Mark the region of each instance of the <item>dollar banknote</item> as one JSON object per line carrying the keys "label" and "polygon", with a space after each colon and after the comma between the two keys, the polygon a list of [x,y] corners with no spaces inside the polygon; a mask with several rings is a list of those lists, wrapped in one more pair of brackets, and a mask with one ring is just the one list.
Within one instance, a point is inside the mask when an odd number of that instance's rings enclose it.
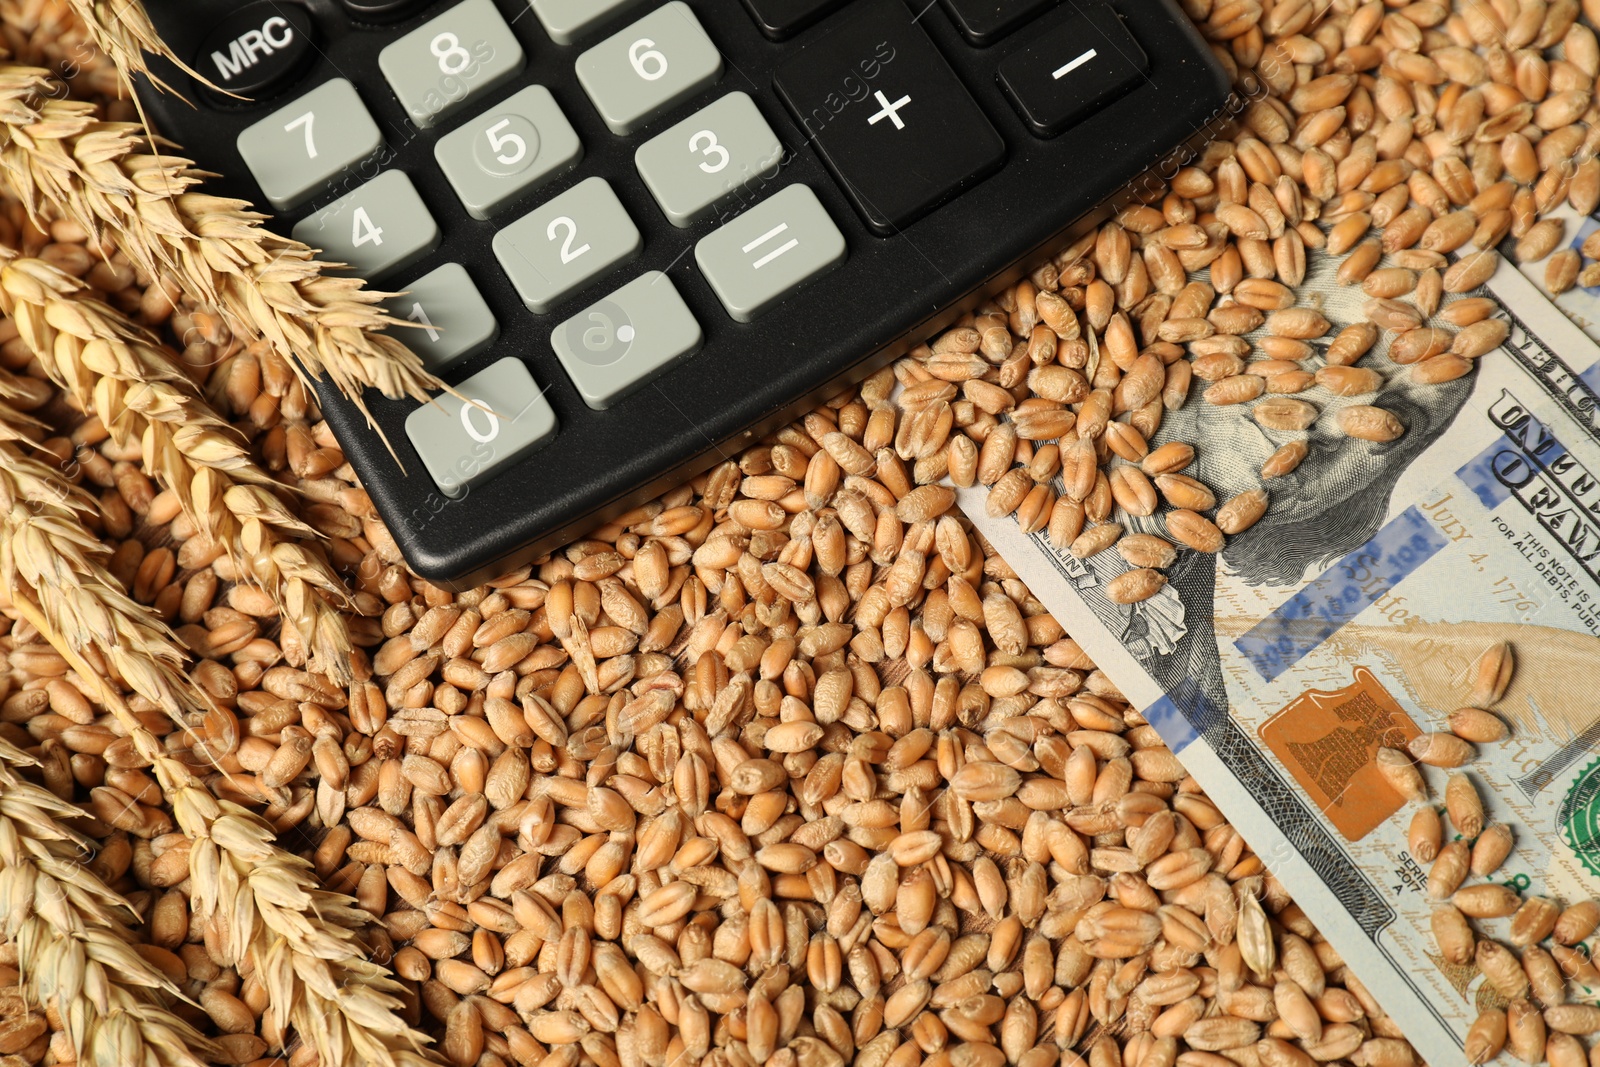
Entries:
{"label": "dollar banknote", "polygon": [[[1575,286],[1560,294],[1552,294],[1546,284],[1546,267],[1549,261],[1545,259],[1520,265],[1520,270],[1539,292],[1548,298],[1591,338],[1600,341],[1600,287]],[[1589,236],[1600,228],[1600,218],[1582,216],[1564,202],[1544,217],[1560,219],[1564,225],[1564,240],[1559,247],[1579,250]],[[1502,252],[1509,254],[1515,245],[1515,241],[1508,237],[1502,245]]]}
{"label": "dollar banknote", "polygon": [[[1600,350],[1513,267],[1503,266],[1488,287],[1510,329],[1506,344],[1478,360],[1472,374],[1445,385],[1421,385],[1377,349],[1362,361],[1387,377],[1379,395],[1341,400],[1318,388],[1300,394],[1322,410],[1316,424],[1298,435],[1264,430],[1240,406],[1219,408],[1195,399],[1167,414],[1156,442],[1183,440],[1196,445],[1193,474],[1225,497],[1262,486],[1272,498],[1265,518],[1214,556],[1183,550],[1158,595],[1135,605],[1113,604],[1106,585],[1129,567],[1114,548],[1082,560],[986,511],[984,487],[959,491],[960,506],[1008,564],[1157,730],[1431,1064],[1460,1064],[1466,1029],[1482,1010],[1505,1002],[1475,969],[1443,959],[1431,934],[1426,864],[1407,850],[1413,810],[1375,766],[1375,751],[1445,727],[1448,714],[1467,704],[1484,654],[1506,642],[1517,662],[1509,689],[1492,707],[1511,725],[1508,739],[1480,745],[1466,771],[1484,797],[1488,820],[1512,828],[1516,848],[1491,878],[1523,894],[1571,903],[1600,893]],[[1408,429],[1397,441],[1380,444],[1343,437],[1334,424],[1338,406],[1372,402],[1396,413]],[[1361,289],[1338,285],[1334,263],[1323,263],[1302,288],[1337,327],[1361,319]],[[1262,482],[1261,462],[1289,438],[1305,439],[1309,455],[1295,473]],[[1129,532],[1166,533],[1160,517],[1117,516]],[[1424,766],[1432,797],[1442,798],[1447,772]],[[1600,990],[1576,980],[1568,995],[1593,1003]],[[1507,919],[1485,921],[1484,935],[1506,940]]]}

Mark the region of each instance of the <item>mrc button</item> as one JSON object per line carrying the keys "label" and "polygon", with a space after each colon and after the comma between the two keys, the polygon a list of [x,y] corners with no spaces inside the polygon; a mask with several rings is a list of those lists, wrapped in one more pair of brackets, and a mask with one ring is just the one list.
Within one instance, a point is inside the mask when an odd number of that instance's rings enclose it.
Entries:
{"label": "mrc button", "polygon": [[301,5],[280,0],[257,0],[240,7],[219,21],[205,39],[194,59],[194,67],[216,86],[228,92],[249,97],[278,87],[298,73],[313,50],[313,25],[308,12]]}

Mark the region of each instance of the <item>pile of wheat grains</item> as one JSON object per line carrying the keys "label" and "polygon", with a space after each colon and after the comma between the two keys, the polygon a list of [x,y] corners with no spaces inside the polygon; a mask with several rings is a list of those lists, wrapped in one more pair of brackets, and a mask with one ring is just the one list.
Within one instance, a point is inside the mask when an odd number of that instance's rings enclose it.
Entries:
{"label": "pile of wheat grains", "polygon": [[[330,889],[351,893],[372,916],[365,943],[405,987],[405,1015],[457,1067],[938,1067],[1404,1065],[1419,1061],[1390,1019],[1135,710],[961,517],[941,479],[991,485],[990,507],[1083,556],[1116,548],[1129,563],[1117,599],[1152,596],[1180,551],[1216,551],[1270,508],[1272,478],[1292,478],[1319,397],[1362,398],[1338,417],[1354,448],[1405,433],[1382,396],[1398,375],[1433,384],[1464,376],[1504,335],[1477,289],[1509,234],[1530,260],[1555,253],[1567,234],[1547,213],[1564,200],[1587,214],[1600,196],[1594,92],[1600,49],[1576,1],[1184,0],[1250,100],[1239,119],[1157,194],[1061,251],[974,315],[771,438],[533,566],[457,596],[410,575],[303,386],[278,356],[233,338],[225,319],[64,221],[36,229],[13,201],[0,208],[0,242],[58,265],[166,337],[217,410],[244,433],[350,585],[351,685],[307,673],[307,651],[141,464],[51,387],[10,321],[0,322],[0,364],[37,386],[11,401],[54,427],[38,452],[95,495],[115,574],[194,650],[193,676],[222,711],[181,731],[146,707],[141,716],[217,795],[259,811]],[[154,778],[64,659],[7,610],[0,734],[41,761],[28,776],[94,814],[75,825],[100,845],[85,862],[143,915],[141,955],[186,993],[171,1009],[216,1040],[218,1063],[315,1065],[316,1052],[262,1022],[273,995],[258,975],[219,965],[215,929],[192,919],[189,849]],[[1574,1034],[1600,1029],[1543,963],[1531,988],[1456,909],[1440,923],[1447,957],[1478,960],[1511,1009],[1511,1053],[1560,1067],[1600,1062]],[[1185,471],[1195,454],[1183,441],[1150,448],[1166,411],[1184,404],[1230,405],[1286,439],[1255,489],[1224,502]],[[61,1008],[0,991],[0,1066],[74,1063]],[[51,0],[1,4],[14,51],[46,41],[81,93],[114,87]],[[1337,325],[1296,297],[1310,256],[1341,255],[1340,281],[1367,290],[1366,319]],[[1537,924],[1573,975],[1600,909],[1569,901]],[[1439,848],[1440,822],[1407,755],[1392,753],[1388,770],[1416,793],[1414,842]],[[1490,1059],[1508,1040],[1505,1012],[1480,1025],[1473,1061]],[[1456,834],[1470,832],[1469,779],[1443,797]],[[1582,264],[1571,250],[1551,255],[1551,286],[1572,285]],[[12,990],[27,960],[0,944],[0,990]],[[1460,735],[1488,741],[1493,721],[1461,714]],[[1163,529],[1123,536],[1132,518]]]}

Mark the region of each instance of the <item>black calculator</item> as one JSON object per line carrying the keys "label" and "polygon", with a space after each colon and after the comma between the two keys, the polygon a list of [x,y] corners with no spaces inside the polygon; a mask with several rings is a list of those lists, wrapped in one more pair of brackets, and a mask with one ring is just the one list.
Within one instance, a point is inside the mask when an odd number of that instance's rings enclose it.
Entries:
{"label": "black calculator", "polygon": [[151,16],[173,52],[227,93],[214,92],[158,61],[153,69],[188,100],[139,89],[158,129],[219,178],[208,187],[275,212],[274,224],[397,297],[389,305],[405,340],[454,391],[429,404],[367,398],[387,444],[331,385],[318,389],[324,414],[410,565],[425,578],[458,588],[516,569],[745,448],[823,398],[901,355],[1021,276],[1152,166],[1174,167],[1228,108],[1227,75],[1174,0],[146,0]]}

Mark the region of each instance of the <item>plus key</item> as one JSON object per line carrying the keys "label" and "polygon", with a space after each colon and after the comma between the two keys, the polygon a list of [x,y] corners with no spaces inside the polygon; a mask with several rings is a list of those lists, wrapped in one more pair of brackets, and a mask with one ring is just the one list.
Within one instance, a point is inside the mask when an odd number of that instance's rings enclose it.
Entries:
{"label": "plus key", "polygon": [[869,125],[874,124],[887,118],[893,123],[896,129],[905,129],[905,124],[899,116],[899,109],[910,103],[911,99],[909,95],[905,95],[893,103],[889,102],[882,91],[877,91],[875,96],[882,109],[868,119]]}
{"label": "plus key", "polygon": [[1006,155],[1004,142],[901,0],[858,0],[841,24],[781,65],[774,76],[776,90],[870,229],[881,236],[892,235],[998,169]]}

